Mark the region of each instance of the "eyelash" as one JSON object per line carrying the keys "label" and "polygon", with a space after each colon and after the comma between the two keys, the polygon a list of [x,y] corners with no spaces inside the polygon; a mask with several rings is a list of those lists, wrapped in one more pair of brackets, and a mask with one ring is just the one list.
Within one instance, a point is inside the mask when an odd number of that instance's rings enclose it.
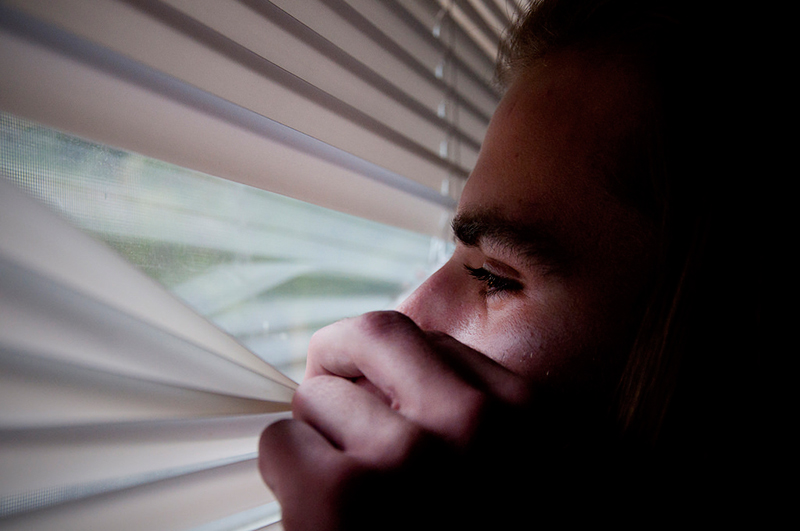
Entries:
{"label": "eyelash", "polygon": [[506,292],[517,291],[522,290],[522,285],[515,280],[499,276],[483,268],[473,268],[466,265],[464,267],[472,277],[484,284],[487,295],[494,295]]}

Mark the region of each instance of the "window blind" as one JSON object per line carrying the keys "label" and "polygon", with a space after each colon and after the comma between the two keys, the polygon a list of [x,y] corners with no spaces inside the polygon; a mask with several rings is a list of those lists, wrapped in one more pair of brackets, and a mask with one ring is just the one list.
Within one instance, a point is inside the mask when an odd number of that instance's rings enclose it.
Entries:
{"label": "window blind", "polygon": [[286,411],[295,384],[170,295],[107,248],[68,225],[0,179],[0,443],[0,525],[4,529],[146,529],[189,528],[225,518],[232,513],[256,510],[255,523],[279,513],[259,479],[255,463],[256,440],[263,427]]}
{"label": "window blind", "polygon": [[[476,159],[479,146],[499,95],[491,83],[494,57],[485,49],[489,28],[467,21],[480,17],[469,2],[290,0],[64,0],[55,4],[45,0],[4,1],[3,71],[14,72],[14,82],[4,83],[1,102],[6,111],[113,146],[375,220],[439,236],[447,235],[447,218]],[[499,34],[491,34],[495,47]]]}
{"label": "window blind", "polygon": [[[449,219],[499,96],[490,79],[499,32],[516,7],[503,1],[337,0],[163,0],[8,0],[0,3],[0,110],[87,139],[350,214],[437,237],[447,236]],[[114,253],[0,181],[0,483],[0,526],[4,529],[256,529],[279,525],[279,508],[260,480],[255,465],[256,440],[266,424],[286,415],[294,383]]]}

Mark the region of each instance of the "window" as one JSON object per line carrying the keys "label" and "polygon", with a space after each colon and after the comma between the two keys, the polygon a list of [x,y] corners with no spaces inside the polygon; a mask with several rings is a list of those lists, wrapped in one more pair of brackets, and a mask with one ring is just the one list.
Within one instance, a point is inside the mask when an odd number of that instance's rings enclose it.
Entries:
{"label": "window", "polygon": [[389,309],[444,259],[449,247],[443,240],[334,211],[227,180],[217,178],[76,138],[3,113],[0,117],[2,158],[0,173],[84,230],[103,241],[166,288],[283,373],[299,382],[303,374],[305,353],[312,331],[339,319],[378,309]]}
{"label": "window", "polygon": [[85,0],[6,0],[0,4],[0,280],[0,524],[5,528],[259,529],[279,525],[280,511],[255,469],[257,437],[266,423],[285,416],[295,380],[300,379],[307,340],[314,329],[344,316],[391,307],[449,253],[449,221],[499,96],[491,81],[498,34],[517,6],[503,0]]}

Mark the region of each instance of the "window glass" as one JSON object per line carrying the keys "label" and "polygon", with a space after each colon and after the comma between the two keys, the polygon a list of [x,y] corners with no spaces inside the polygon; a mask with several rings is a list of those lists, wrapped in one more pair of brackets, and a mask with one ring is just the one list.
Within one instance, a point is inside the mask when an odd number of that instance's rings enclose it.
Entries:
{"label": "window glass", "polygon": [[447,257],[452,246],[436,239],[330,210],[279,195],[90,142],[2,113],[0,117],[0,174],[61,214],[74,224],[117,250],[129,261],[267,361],[296,380],[301,380],[308,340],[315,330],[338,319],[372,310],[391,308]]}

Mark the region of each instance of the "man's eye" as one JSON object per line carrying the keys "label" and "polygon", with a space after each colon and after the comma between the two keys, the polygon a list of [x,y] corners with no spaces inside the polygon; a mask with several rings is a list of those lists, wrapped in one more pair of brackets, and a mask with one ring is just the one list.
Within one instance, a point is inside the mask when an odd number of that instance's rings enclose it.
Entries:
{"label": "man's eye", "polygon": [[483,268],[474,268],[464,265],[465,268],[472,277],[482,282],[485,286],[487,295],[491,295],[511,291],[518,291],[522,289],[522,285],[518,281],[511,279],[499,276]]}

